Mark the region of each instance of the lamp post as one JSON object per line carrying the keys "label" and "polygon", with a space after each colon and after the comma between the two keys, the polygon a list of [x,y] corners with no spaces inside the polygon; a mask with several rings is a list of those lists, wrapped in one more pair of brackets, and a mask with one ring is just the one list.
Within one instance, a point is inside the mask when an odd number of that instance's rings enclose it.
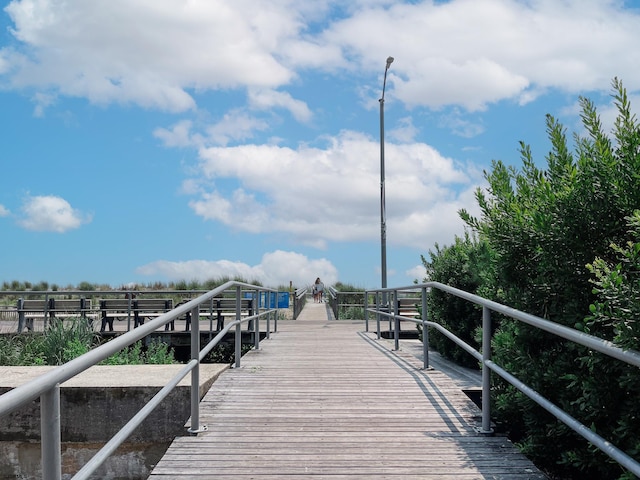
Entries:
{"label": "lamp post", "polygon": [[[387,272],[386,249],[386,217],[385,194],[385,174],[384,151],[384,97],[386,85],[387,72],[394,58],[389,56],[386,61],[382,91],[382,95],[379,100],[380,108],[380,203],[381,225],[381,288],[387,288]],[[382,295],[383,304],[386,305],[387,301],[387,295],[384,291]]]}

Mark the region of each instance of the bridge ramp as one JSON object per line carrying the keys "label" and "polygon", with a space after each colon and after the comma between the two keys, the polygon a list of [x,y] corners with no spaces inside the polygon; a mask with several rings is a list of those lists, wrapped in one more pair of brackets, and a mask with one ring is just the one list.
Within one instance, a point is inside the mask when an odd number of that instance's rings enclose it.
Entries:
{"label": "bridge ramp", "polygon": [[420,362],[408,353],[392,351],[388,342],[377,341],[374,335],[363,332],[363,323],[332,319],[324,305],[309,303],[297,321],[279,321],[279,331],[261,344],[260,350],[250,352],[243,358],[241,368],[226,370],[215,382],[201,403],[201,423],[209,429],[199,435],[176,438],[149,478],[153,480],[184,479],[356,479],[544,479],[544,475],[505,438],[500,436],[486,437],[475,433],[480,421],[480,412],[450,377],[438,370],[422,371]]}

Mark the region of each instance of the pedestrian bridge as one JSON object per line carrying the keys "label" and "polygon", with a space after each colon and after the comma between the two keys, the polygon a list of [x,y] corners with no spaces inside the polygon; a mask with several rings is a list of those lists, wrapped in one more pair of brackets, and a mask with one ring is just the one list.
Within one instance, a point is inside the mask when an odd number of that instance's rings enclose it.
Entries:
{"label": "pedestrian bridge", "polygon": [[[269,299],[278,294],[273,289],[231,281],[152,319],[77,358],[0,396],[0,418],[40,399],[42,480],[60,480],[74,474],[73,480],[89,479],[184,378],[191,377],[190,417],[185,435],[175,439],[162,459],[153,468],[149,479],[280,478],[402,478],[537,479],[545,476],[502,436],[493,435],[491,420],[491,374],[500,376],[632,473],[640,477],[640,463],[585,426],[491,360],[491,313],[498,313],[640,368],[640,353],[621,349],[607,341],[436,282],[366,292],[363,296],[365,320],[335,320],[328,304],[304,302],[304,290],[295,296],[293,320],[283,320]],[[162,329],[187,315],[193,320],[189,331],[191,358],[77,473],[62,464],[60,385],[122,349]],[[432,320],[402,315],[402,293],[410,292],[421,301],[420,312],[427,312],[426,301],[430,289],[437,289],[480,306],[482,313],[482,349],[478,352]],[[481,363],[481,376],[464,377],[430,360],[427,334],[420,345],[401,342],[400,321],[422,323],[423,333],[435,327]],[[200,391],[200,363],[227,334],[233,334],[235,345],[234,367],[222,373],[203,397]],[[213,331],[214,301],[235,299],[235,317],[219,331]],[[465,395],[464,390],[481,385],[481,410]],[[241,341],[248,332],[255,348],[242,357]],[[241,302],[249,296],[255,301],[256,310],[245,316]],[[380,324],[388,320],[392,341],[380,337]],[[375,333],[368,331],[372,314],[376,321]]]}
{"label": "pedestrian bridge", "polygon": [[377,340],[375,334],[364,332],[362,321],[334,320],[325,303],[307,303],[296,321],[279,321],[277,334],[243,357],[241,369],[228,369],[217,379],[200,404],[200,427],[205,430],[197,435],[176,438],[162,459],[153,470],[149,480],[236,478],[268,479],[299,478],[365,479],[378,478],[536,479],[544,477],[505,437],[480,435],[480,411],[463,391],[469,384],[435,369],[422,370],[422,361],[403,349],[395,352],[392,341]]}

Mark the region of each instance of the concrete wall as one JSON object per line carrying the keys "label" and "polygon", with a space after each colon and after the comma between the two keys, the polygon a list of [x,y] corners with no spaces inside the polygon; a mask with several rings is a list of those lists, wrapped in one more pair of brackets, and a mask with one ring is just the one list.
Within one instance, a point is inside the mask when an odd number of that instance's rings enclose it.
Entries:
{"label": "concrete wall", "polygon": [[[95,453],[107,441],[161,389],[167,381],[181,369],[183,365],[146,366],[97,366],[61,386],[61,437],[63,444],[63,478],[71,478]],[[190,417],[190,375],[181,383],[152,413],[135,431],[113,456],[101,467],[94,478],[107,480],[124,479],[145,479],[175,436],[187,435],[185,424]],[[40,402],[37,400],[0,420],[0,479],[37,479],[42,477],[40,443]],[[0,367],[0,394],[40,374],[45,374],[50,367]],[[202,365],[200,369],[200,399],[204,395],[218,375],[227,367],[223,365]]]}

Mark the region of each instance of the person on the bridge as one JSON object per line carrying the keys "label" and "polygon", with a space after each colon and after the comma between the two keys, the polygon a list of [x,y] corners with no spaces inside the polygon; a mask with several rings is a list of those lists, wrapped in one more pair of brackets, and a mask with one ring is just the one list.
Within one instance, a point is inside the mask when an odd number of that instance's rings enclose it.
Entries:
{"label": "person on the bridge", "polygon": [[314,287],[314,301],[321,303],[323,300],[323,294],[324,286],[319,277],[318,277],[315,282]]}

